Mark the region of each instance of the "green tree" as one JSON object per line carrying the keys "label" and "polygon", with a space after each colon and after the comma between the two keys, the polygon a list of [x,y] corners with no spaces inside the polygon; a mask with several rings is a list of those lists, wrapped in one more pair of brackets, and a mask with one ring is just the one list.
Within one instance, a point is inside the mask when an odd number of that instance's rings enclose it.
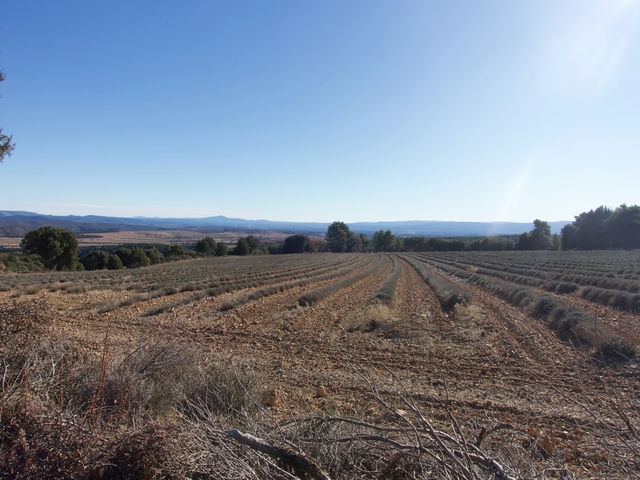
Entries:
{"label": "green tree", "polygon": [[610,244],[610,235],[608,229],[608,224],[614,213],[604,205],[597,208],[597,209],[582,213],[576,217],[571,227],[565,226],[562,231],[562,240],[563,248],[568,249],[579,249],[588,250],[609,248]]}
{"label": "green tree", "polygon": [[335,221],[329,225],[325,238],[329,251],[334,252],[342,252],[353,251],[352,249],[356,246],[355,243],[354,235],[349,228],[344,222]]}
{"label": "green tree", "polygon": [[155,246],[151,246],[151,247],[145,249],[145,253],[149,259],[151,263],[155,265],[156,264],[160,263],[164,260],[164,256],[163,255]]}
{"label": "green tree", "polygon": [[561,230],[561,248],[564,250],[571,250],[577,248],[578,244],[578,232],[576,226],[572,223],[564,226]]}
{"label": "green tree", "polygon": [[550,224],[549,226],[548,222],[537,219],[534,222],[534,228],[531,232],[531,239],[532,245],[534,250],[540,250],[551,249],[552,243],[552,238]]}
{"label": "green tree", "polygon": [[138,268],[148,266],[151,262],[149,258],[143,249],[139,247],[134,247],[132,252],[130,264],[126,265],[128,269],[129,268]]}
{"label": "green tree", "polygon": [[181,259],[186,257],[190,254],[185,247],[181,245],[168,245],[165,250],[164,256],[168,259],[173,260]]}
{"label": "green tree", "polygon": [[249,247],[249,253],[253,253],[257,250],[261,243],[259,239],[260,238],[250,235],[246,237],[245,238],[247,243]]}
{"label": "green tree", "polygon": [[293,235],[286,238],[282,249],[282,253],[286,254],[295,253],[303,253],[311,250],[309,241],[309,237],[302,235]]}
{"label": "green tree", "polygon": [[80,261],[86,270],[99,270],[107,268],[108,261],[110,256],[108,252],[101,250],[97,250],[92,252],[91,252],[80,259]]}
{"label": "green tree", "polygon": [[251,252],[250,246],[245,237],[243,237],[238,239],[234,252],[235,255],[241,255],[239,256],[249,255]]}
{"label": "green tree", "polygon": [[196,242],[195,247],[196,252],[202,255],[215,255],[216,249],[216,243],[214,239],[210,237],[206,237]]}
{"label": "green tree", "polygon": [[547,250],[552,248],[552,238],[550,226],[548,222],[537,219],[534,222],[534,227],[532,231],[521,235],[517,243],[517,250]]}
{"label": "green tree", "polygon": [[119,257],[123,266],[123,268],[128,266],[133,260],[133,253],[132,249],[126,247],[122,247],[113,252],[113,254]]}
{"label": "green tree", "polygon": [[391,230],[380,230],[375,232],[372,239],[373,247],[374,251],[390,252],[398,250],[397,245],[398,243],[396,237],[392,234]]}
{"label": "green tree", "polygon": [[227,255],[228,253],[228,247],[226,243],[222,242],[217,242],[216,247],[216,256],[222,257]]}
{"label": "green tree", "polygon": [[610,245],[616,248],[633,249],[640,248],[640,206],[634,205],[630,207],[623,204],[614,211],[608,222],[608,228],[610,241]]}
{"label": "green tree", "polygon": [[75,269],[78,262],[78,252],[79,254],[78,242],[73,232],[63,229],[50,226],[44,226],[28,232],[21,242],[21,247],[25,252],[39,255],[47,269],[52,269],[61,270],[66,269],[71,270]]}
{"label": "green tree", "polygon": [[107,269],[112,270],[114,270],[123,269],[124,267],[123,263],[121,259],[117,254],[114,253],[109,256],[109,259],[107,265]]}
{"label": "green tree", "polygon": [[[5,135],[0,128],[0,163],[5,159],[3,158],[10,156],[13,150],[14,150],[13,137],[9,135]],[[4,81],[5,77],[2,71],[0,71],[0,82]]]}
{"label": "green tree", "polygon": [[360,250],[358,251],[365,252],[370,252],[371,244],[371,243],[369,239],[365,234],[361,233],[358,235],[360,246]]}

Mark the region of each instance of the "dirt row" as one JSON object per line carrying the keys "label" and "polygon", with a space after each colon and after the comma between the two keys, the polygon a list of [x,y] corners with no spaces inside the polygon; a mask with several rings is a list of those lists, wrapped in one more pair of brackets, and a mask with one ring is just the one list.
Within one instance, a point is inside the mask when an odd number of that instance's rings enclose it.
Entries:
{"label": "dirt row", "polygon": [[[50,300],[62,314],[53,329],[56,334],[99,350],[107,334],[115,349],[126,349],[142,342],[173,342],[198,351],[240,371],[251,371],[260,376],[265,391],[277,391],[278,401],[269,407],[274,418],[327,413],[380,421],[391,414],[379,400],[384,399],[400,409],[408,408],[401,396],[409,397],[432,420],[446,426],[454,417],[472,438],[483,428],[506,426],[493,435],[494,442],[531,441],[531,460],[570,470],[578,475],[592,475],[609,462],[615,462],[616,451],[607,437],[621,434],[626,426],[614,410],[618,404],[636,426],[640,424],[640,377],[636,363],[604,366],[594,361],[589,353],[562,340],[541,323],[484,290],[451,276],[446,277],[473,296],[472,305],[444,314],[434,294],[410,265],[401,259],[402,270],[393,300],[386,305],[374,300],[375,293],[394,268],[390,255],[384,257],[382,265],[372,274],[306,308],[296,302],[302,294],[334,280],[292,288],[223,311],[221,307],[235,296],[250,294],[250,289],[201,300],[150,316],[145,314],[152,305],[126,305],[100,315],[94,305],[116,300],[123,293],[96,291],[81,295],[50,294]],[[550,452],[535,447],[537,437],[550,441]]]}

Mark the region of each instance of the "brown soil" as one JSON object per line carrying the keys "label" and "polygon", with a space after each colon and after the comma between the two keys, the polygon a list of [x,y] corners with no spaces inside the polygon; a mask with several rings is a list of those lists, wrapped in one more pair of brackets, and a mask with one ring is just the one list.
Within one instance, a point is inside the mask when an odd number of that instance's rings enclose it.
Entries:
{"label": "brown soil", "polygon": [[[640,377],[637,363],[603,364],[593,357],[593,352],[561,340],[543,324],[478,287],[448,277],[473,296],[472,304],[444,314],[433,292],[405,261],[393,301],[388,306],[371,300],[392,269],[390,257],[385,257],[383,267],[364,279],[338,291],[310,307],[297,306],[297,297],[319,285],[292,288],[222,312],[220,306],[251,289],[206,299],[150,317],[143,313],[163,300],[159,298],[98,315],[95,306],[127,294],[97,290],[84,294],[48,293],[48,299],[61,313],[51,333],[99,350],[107,328],[115,348],[127,349],[143,340],[172,341],[197,349],[227,364],[257,372],[263,380],[264,390],[278,390],[282,400],[270,408],[275,417],[280,419],[317,412],[352,415],[374,421],[387,413],[371,391],[402,409],[401,395],[410,396],[425,415],[440,425],[448,425],[452,414],[471,438],[475,438],[483,427],[505,426],[492,435],[490,441],[504,444],[508,453],[509,442],[520,442],[519,447],[530,445],[530,462],[541,462],[545,468],[568,469],[578,476],[593,476],[619,460],[613,446],[616,435],[626,436],[627,426],[615,408],[628,415],[630,423],[640,426]],[[638,331],[639,317],[601,308],[597,311],[605,322]],[[539,442],[550,443],[550,452],[542,452]]]}

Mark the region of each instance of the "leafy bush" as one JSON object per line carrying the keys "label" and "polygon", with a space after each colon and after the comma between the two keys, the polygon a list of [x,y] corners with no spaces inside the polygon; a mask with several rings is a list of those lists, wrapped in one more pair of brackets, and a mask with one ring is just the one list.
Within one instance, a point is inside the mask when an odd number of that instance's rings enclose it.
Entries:
{"label": "leafy bush", "polygon": [[11,252],[9,253],[4,253],[0,254],[0,272],[25,272],[44,271],[45,269],[44,265],[41,259],[38,255],[19,252]]}

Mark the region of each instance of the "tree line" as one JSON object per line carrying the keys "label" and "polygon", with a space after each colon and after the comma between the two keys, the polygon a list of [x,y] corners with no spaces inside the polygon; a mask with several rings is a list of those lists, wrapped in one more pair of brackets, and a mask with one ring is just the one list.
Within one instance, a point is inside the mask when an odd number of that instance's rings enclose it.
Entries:
{"label": "tree line", "polygon": [[614,210],[601,206],[597,209],[582,213],[575,218],[574,222],[562,228],[562,248],[568,250],[574,249],[579,250],[608,249],[633,249],[640,248],[640,205],[628,206],[624,204]]}
{"label": "tree line", "polygon": [[[622,205],[614,210],[603,206],[576,216],[575,221],[564,226],[560,235],[552,235],[548,222],[537,219],[533,221],[533,229],[518,236],[512,237],[453,238],[401,237],[395,235],[389,230],[379,230],[370,237],[352,231],[343,221],[335,221],[330,224],[323,240],[299,234],[289,236],[281,243],[264,244],[258,237],[251,235],[239,238],[232,250],[227,244],[208,237],[198,240],[191,249],[181,245],[147,245],[121,246],[114,249],[94,249],[87,251],[81,256],[78,242],[73,232],[52,226],[45,226],[28,232],[21,242],[22,251],[26,254],[36,256],[45,270],[83,270],[137,268],[164,262],[200,256],[253,255],[325,252],[408,252],[431,251],[550,250],[640,248],[640,207]],[[21,262],[25,265],[34,263]]]}

